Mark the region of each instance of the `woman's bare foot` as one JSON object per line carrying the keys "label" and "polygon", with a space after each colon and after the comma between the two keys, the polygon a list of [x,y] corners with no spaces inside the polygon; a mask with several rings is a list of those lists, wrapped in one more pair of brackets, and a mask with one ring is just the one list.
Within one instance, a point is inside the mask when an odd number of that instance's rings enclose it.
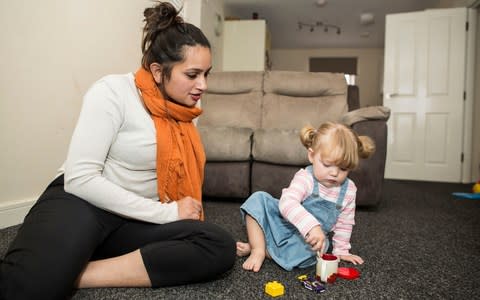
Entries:
{"label": "woman's bare foot", "polygon": [[237,251],[236,249],[237,256],[242,257],[249,255],[251,252],[251,247],[249,243],[239,242],[238,243],[237,241],[236,246]]}
{"label": "woman's bare foot", "polygon": [[265,251],[254,249],[252,249],[250,255],[247,259],[242,265],[243,269],[255,272],[259,271],[265,259]]}

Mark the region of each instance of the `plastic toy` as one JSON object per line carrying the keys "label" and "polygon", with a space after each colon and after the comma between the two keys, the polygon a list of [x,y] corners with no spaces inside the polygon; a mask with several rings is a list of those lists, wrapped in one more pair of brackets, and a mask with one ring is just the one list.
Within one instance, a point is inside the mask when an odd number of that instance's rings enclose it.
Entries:
{"label": "plastic toy", "polygon": [[337,273],[333,273],[335,274],[331,274],[327,279],[327,283],[332,284],[336,281],[337,275]]}
{"label": "plastic toy", "polygon": [[339,258],[334,255],[329,253],[325,253],[320,257],[317,256],[316,275],[316,279],[322,282],[327,283],[334,283],[336,278],[337,269],[338,269]]}
{"label": "plastic toy", "polygon": [[454,196],[460,198],[475,200],[480,200],[480,193],[467,193],[455,192],[451,194]]}
{"label": "plastic toy", "polygon": [[304,274],[305,275],[301,275],[297,277],[298,280],[302,282],[303,281],[308,279],[308,276]]}
{"label": "plastic toy", "polygon": [[303,287],[309,290],[313,291],[317,293],[321,293],[325,291],[325,287],[317,280],[310,278],[307,277],[307,275],[301,275],[297,277],[301,283]]}
{"label": "plastic toy", "polygon": [[276,281],[271,281],[273,282],[268,282],[265,286],[265,293],[273,297],[275,297],[280,296],[284,294],[285,290],[284,286],[280,283]]}
{"label": "plastic toy", "polygon": [[339,267],[337,273],[337,277],[349,280],[353,280],[359,278],[360,274],[360,272],[356,269],[355,268]]}
{"label": "plastic toy", "polygon": [[326,279],[325,281],[321,280],[321,277],[317,275],[315,278],[317,278],[315,279],[321,282],[332,284],[336,281],[337,275],[337,273],[334,273],[332,274],[327,278]]}
{"label": "plastic toy", "polygon": [[472,192],[475,193],[480,193],[480,180],[479,180],[473,185],[472,190]]}
{"label": "plastic toy", "polygon": [[472,189],[472,193],[466,193],[458,192],[452,193],[452,195],[458,198],[461,198],[475,200],[480,200],[480,180],[479,180],[473,185]]}

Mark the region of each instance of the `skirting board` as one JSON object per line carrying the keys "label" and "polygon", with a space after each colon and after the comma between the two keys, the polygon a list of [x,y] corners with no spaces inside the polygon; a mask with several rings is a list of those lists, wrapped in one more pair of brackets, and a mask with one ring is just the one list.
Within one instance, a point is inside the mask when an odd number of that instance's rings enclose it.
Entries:
{"label": "skirting board", "polygon": [[0,229],[12,226],[17,225],[23,222],[24,218],[30,209],[33,205],[37,199],[23,199],[23,200],[7,202],[5,203],[0,203]]}

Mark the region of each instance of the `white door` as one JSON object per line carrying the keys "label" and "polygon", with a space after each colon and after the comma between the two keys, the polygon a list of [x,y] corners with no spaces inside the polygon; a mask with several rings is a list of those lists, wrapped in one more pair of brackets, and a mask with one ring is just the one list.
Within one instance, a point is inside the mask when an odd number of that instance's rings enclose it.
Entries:
{"label": "white door", "polygon": [[462,178],[462,154],[464,131],[464,96],[466,48],[466,30],[467,8],[439,9],[419,12],[388,15],[386,19],[384,86],[384,105],[391,109],[391,116],[388,122],[388,139],[385,178],[402,179],[453,182],[460,182]]}

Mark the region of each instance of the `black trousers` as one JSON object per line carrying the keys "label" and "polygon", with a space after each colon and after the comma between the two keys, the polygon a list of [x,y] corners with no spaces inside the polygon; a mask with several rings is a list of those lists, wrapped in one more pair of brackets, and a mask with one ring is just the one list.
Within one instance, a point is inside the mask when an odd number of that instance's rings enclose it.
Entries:
{"label": "black trousers", "polygon": [[153,287],[176,285],[213,279],[231,268],[235,259],[235,243],[230,234],[215,225],[200,221],[186,220],[159,225],[126,219],[98,208],[79,198],[64,191],[62,175],[51,183],[27,215],[15,238],[0,265],[0,299],[67,299],[71,294],[73,285],[79,274],[89,261],[118,256],[139,249],[141,254]]}

